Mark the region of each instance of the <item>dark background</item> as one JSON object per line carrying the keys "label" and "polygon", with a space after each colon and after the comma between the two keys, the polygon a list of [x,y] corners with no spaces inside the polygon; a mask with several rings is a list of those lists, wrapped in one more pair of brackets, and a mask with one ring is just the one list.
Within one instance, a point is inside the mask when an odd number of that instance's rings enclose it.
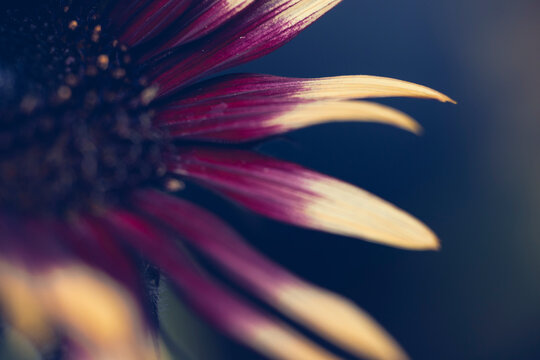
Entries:
{"label": "dark background", "polygon": [[[298,131],[267,143],[260,150],[348,181],[387,199],[423,220],[441,237],[441,252],[407,252],[342,237],[295,228],[264,219],[213,197],[204,198],[205,205],[225,218],[259,249],[304,278],[348,297],[368,311],[396,337],[413,359],[540,359],[540,226],[537,220],[540,213],[540,40],[540,2],[536,0],[373,1],[345,0],[341,4],[283,48],[266,57],[234,70],[300,77],[315,77],[354,74],[389,76],[430,86],[456,99],[459,105],[440,104],[433,101],[393,99],[380,101],[412,114],[424,127],[426,132],[420,137],[392,128],[378,125],[350,124],[325,125]],[[260,359],[258,355],[228,340],[204,325],[185,320],[186,315],[165,295],[164,312],[168,318],[181,323],[186,351],[197,359]]]}

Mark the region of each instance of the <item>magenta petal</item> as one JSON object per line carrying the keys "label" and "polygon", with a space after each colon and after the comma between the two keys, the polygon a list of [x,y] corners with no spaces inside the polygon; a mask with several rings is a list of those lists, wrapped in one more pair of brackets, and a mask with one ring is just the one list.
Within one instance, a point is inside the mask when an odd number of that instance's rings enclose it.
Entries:
{"label": "magenta petal", "polygon": [[40,219],[30,218],[22,218],[0,215],[0,251],[4,257],[15,260],[25,265],[30,269],[38,269],[41,267],[50,267],[56,263],[62,262],[71,255],[68,250],[60,245],[59,237],[55,228],[52,223]]}
{"label": "magenta petal", "polygon": [[215,216],[203,209],[187,201],[169,196],[154,190],[138,191],[134,196],[134,201],[136,206],[153,217],[165,223],[177,232],[181,237],[195,246],[220,264],[246,285],[258,292],[264,293],[284,282],[292,282],[295,278],[286,271],[270,261],[245,243],[236,232]]}
{"label": "magenta petal", "polygon": [[232,141],[236,142],[253,140],[286,131],[286,126],[272,121],[287,112],[294,109],[298,102],[285,99],[244,99],[240,97],[225,100],[221,99],[179,107],[172,106],[159,112],[156,116],[155,123],[166,129],[167,133],[174,137],[199,140],[205,140]]}
{"label": "magenta petal", "polygon": [[155,0],[143,9],[130,21],[128,26],[123,31],[120,37],[120,41],[130,46],[136,45],[158,34],[166,28],[183,14],[193,0]]}
{"label": "magenta petal", "polygon": [[254,211],[279,220],[301,224],[305,222],[302,211],[305,201],[305,196],[316,196],[316,194],[303,186],[302,179],[317,175],[297,165],[285,162],[251,152],[236,150],[225,150],[202,148],[193,149],[183,150],[174,158],[169,161],[169,167],[170,171],[196,180],[238,202]]}
{"label": "magenta petal", "polygon": [[391,337],[366,314],[348,300],[312,285],[293,275],[258,252],[243,241],[233,230],[220,220],[205,210],[186,201],[154,191],[138,191],[134,197],[135,206],[177,231],[180,236],[215,261],[235,278],[273,306],[354,353],[366,358],[379,359],[406,359],[404,353]]}
{"label": "magenta petal", "polygon": [[97,265],[119,280],[135,293],[140,295],[144,294],[138,275],[139,271],[132,260],[129,255],[112,234],[105,229],[93,218],[89,217],[76,219],[72,225],[72,234],[65,233],[64,240],[71,248],[74,253],[89,262]]}
{"label": "magenta petal", "polygon": [[279,0],[270,2],[266,1],[256,2],[222,29],[211,34],[203,41],[192,49],[181,51],[170,56],[162,62],[154,66],[149,76],[154,77],[153,83],[160,87],[159,95],[163,96],[192,82],[196,79],[257,58],[269,53],[284,44],[338,3],[340,0]]}
{"label": "magenta petal", "polygon": [[165,105],[158,111],[154,120],[154,124],[161,127],[174,137],[193,140],[231,142],[250,141],[318,124],[347,121],[362,122],[374,122],[391,125],[416,133],[420,132],[421,126],[409,116],[399,111],[380,104],[352,99],[398,96],[435,99],[442,101],[453,101],[447,96],[425,86],[394,79],[372,76],[345,76],[311,79],[284,78],[266,75],[239,74],[225,76],[196,85],[178,94],[178,99]]}
{"label": "magenta petal", "polygon": [[154,0],[120,0],[115,3],[114,7],[111,12],[110,17],[112,21],[112,26],[117,29],[123,27],[125,27],[129,20],[132,18],[153,1]]}
{"label": "magenta petal", "polygon": [[286,98],[293,98],[299,100],[338,100],[392,97],[409,97],[435,99],[444,102],[454,102],[449,97],[428,87],[405,81],[390,78],[364,75],[342,76],[319,78],[290,78],[259,74],[231,74],[214,78],[198,84],[190,89],[186,89],[179,100],[175,101],[171,106],[177,106],[219,99],[226,99],[231,97],[254,98],[267,97]]}
{"label": "magenta petal", "polygon": [[248,98],[240,95],[236,97],[221,98],[183,106],[172,106],[159,112],[155,119],[155,123],[163,128],[173,137],[209,141],[245,142],[305,127],[324,123],[346,121],[369,122],[376,122],[394,125],[413,132],[418,132],[420,127],[413,119],[401,112],[379,104],[362,101],[328,101],[304,100],[291,97],[262,97]]}
{"label": "magenta petal", "polygon": [[[191,264],[191,260],[185,257],[171,239],[166,235],[158,230],[145,220],[126,212],[120,211],[109,211],[107,215],[103,220],[130,246],[142,253],[165,273],[192,303],[196,307],[213,321],[223,327],[236,322],[236,319],[246,315],[251,316],[251,310],[244,309],[230,294],[197,273]],[[214,299],[221,299],[215,302]]]}
{"label": "magenta petal", "polygon": [[[338,360],[315,345],[306,340],[302,336],[271,318],[255,310],[250,306],[203,275],[191,265],[191,260],[185,257],[170,238],[143,219],[123,211],[110,211],[103,219],[104,223],[112,229],[133,248],[142,253],[151,261],[158,266],[167,274],[189,303],[202,315],[216,326],[237,340],[246,344],[261,352],[276,358],[289,359]],[[283,344],[274,343],[276,339],[283,340]]]}
{"label": "magenta petal", "polygon": [[164,44],[160,46],[155,50],[149,51],[142,59],[147,60],[153,56],[175,47],[182,45],[200,38],[212,32],[220,27],[226,22],[251,4],[255,0],[200,0],[190,8],[174,26],[174,32],[170,39]]}
{"label": "magenta petal", "polygon": [[333,178],[311,171],[300,166],[246,151],[195,148],[181,150],[167,161],[170,171],[197,181],[254,211],[274,219],[305,227],[358,238],[409,249],[438,249],[438,240],[431,230],[415,218],[385,201],[361,189]]}
{"label": "magenta petal", "polygon": [[243,73],[241,74],[230,74],[216,77],[199,83],[185,90],[180,99],[169,105],[174,106],[178,106],[218,99],[240,96],[259,97],[271,97],[275,96],[284,97],[295,93],[302,90],[302,80],[308,79],[290,78],[280,77],[271,75],[259,74]]}

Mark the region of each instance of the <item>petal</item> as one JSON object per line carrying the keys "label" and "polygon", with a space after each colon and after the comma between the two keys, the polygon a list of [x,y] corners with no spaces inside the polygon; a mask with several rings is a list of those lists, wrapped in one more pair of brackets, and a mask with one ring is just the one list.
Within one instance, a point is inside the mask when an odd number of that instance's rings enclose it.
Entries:
{"label": "petal", "polygon": [[255,0],[201,0],[190,8],[187,12],[173,27],[179,31],[174,31],[170,39],[163,45],[145,55],[142,60],[147,60],[154,54],[158,54],[167,50],[198,39],[214,31],[243,10]]}
{"label": "petal", "polygon": [[342,0],[277,0],[272,2],[264,1],[255,2],[239,16],[229,23],[219,32],[215,32],[206,39],[192,48],[181,50],[154,64],[148,75],[153,78],[153,83],[159,86],[159,95],[166,95],[197,79],[239,64],[262,56],[269,53],[287,42],[322,15]]}
{"label": "petal", "polygon": [[304,127],[328,122],[345,121],[372,121],[390,124],[417,133],[422,129],[415,121],[403,113],[384,106],[367,102],[348,101],[348,99],[365,97],[403,96],[436,99],[442,101],[451,101],[448,97],[427,87],[393,79],[367,76],[348,76],[318,79],[293,79],[264,75],[245,75],[229,75],[203,83],[185,91],[179,100],[173,102],[162,108],[155,118],[155,125],[164,126],[171,136],[196,140],[237,142],[254,140]]}
{"label": "petal", "polygon": [[111,20],[113,28],[117,29],[122,27],[128,25],[130,20],[152,2],[154,0],[117,0],[114,4],[109,16]]}
{"label": "petal", "polygon": [[[60,246],[61,242],[57,237],[54,226],[48,221],[37,219],[27,219],[23,221],[0,218],[0,224],[2,236],[2,256],[0,260],[1,279],[0,289],[5,288],[9,295],[4,297],[4,291],[0,290],[0,298],[7,313],[14,317],[12,321],[18,328],[27,318],[20,318],[20,308],[24,307],[22,314],[32,320],[24,331],[31,338],[51,342],[50,329],[54,329],[74,343],[82,347],[95,358],[155,359],[155,350],[145,322],[141,316],[140,308],[130,292],[120,284],[101,271],[81,262]],[[25,247],[17,247],[15,242],[18,238]],[[18,290],[13,293],[10,287],[14,287]]]}
{"label": "petal", "polygon": [[137,207],[176,230],[180,236],[210,257],[236,278],[274,306],[359,356],[375,359],[403,359],[407,357],[393,339],[364,312],[349,301],[331,293],[311,285],[291,274],[259,253],[248,245],[229,227],[210,213],[186,201],[174,198],[155,191],[140,191],[135,196],[135,203]]}
{"label": "petal", "polygon": [[274,101],[267,99],[247,100],[230,98],[226,101],[222,99],[172,110],[165,110],[157,115],[156,122],[166,129],[168,134],[176,138],[183,138],[210,141],[231,141],[235,142],[250,141],[305,127],[324,123],[350,121],[364,122],[368,121],[389,124],[417,133],[421,130],[420,125],[407,115],[391,108],[374,103],[355,101],[334,101],[300,102],[278,99]]}
{"label": "petal", "polygon": [[62,262],[36,272],[31,271],[21,264],[8,259],[0,259],[0,299],[8,320],[19,330],[41,345],[52,342],[51,324],[75,342],[81,344],[95,358],[138,359],[145,360],[154,358],[155,350],[143,327],[138,308],[129,294],[107,276],[76,262]]}
{"label": "petal", "polygon": [[190,260],[185,258],[171,239],[149,223],[141,218],[129,213],[118,210],[108,212],[103,219],[104,225],[112,228],[131,246],[143,254],[165,272],[194,308],[216,326],[237,340],[275,359],[296,360],[338,360],[332,355],[280,322],[260,313],[215,283],[207,276],[194,269]]}
{"label": "petal", "polygon": [[144,41],[157,35],[183,14],[193,0],[154,0],[142,9],[128,24],[129,24],[123,31],[119,39],[123,43],[130,46],[134,46]]}
{"label": "petal", "polygon": [[296,165],[246,151],[231,151],[207,149],[183,149],[168,160],[168,167],[170,171],[197,181],[258,213],[278,220],[310,228],[348,236],[361,238],[371,241],[408,249],[437,249],[439,245],[437,238],[430,229],[413,217],[383,200],[361,189],[333,178],[308,170]]}
{"label": "petal", "polygon": [[125,291],[122,286],[103,274],[80,264],[74,263],[67,263],[36,275],[37,280],[40,285],[39,291],[42,302],[56,323],[71,337],[96,359],[157,359],[156,350],[151,338],[147,333],[137,305],[133,300],[129,292]]}
{"label": "petal", "polygon": [[28,273],[19,265],[8,259],[0,258],[0,306],[4,318],[16,329],[39,347],[43,347],[53,342],[55,337],[51,322],[39,299],[35,296],[34,285]]}
{"label": "petal", "polygon": [[186,90],[181,99],[171,105],[174,106],[186,105],[219,98],[238,97],[246,98],[263,97],[295,98],[309,100],[340,100],[381,97],[408,97],[434,99],[444,102],[455,102],[445,95],[428,87],[405,81],[389,78],[364,75],[342,76],[306,79],[281,77],[269,75],[253,74],[233,74],[218,77],[201,83]]}
{"label": "petal", "polygon": [[77,256],[91,266],[99,268],[110,276],[116,281],[120,282],[125,288],[130,290],[138,302],[139,307],[146,317],[146,322],[157,329],[158,323],[157,313],[153,299],[144,285],[141,273],[140,264],[136,264],[129,253],[125,250],[111,234],[97,224],[93,222],[91,218],[81,216],[72,220],[70,231],[65,230],[61,232],[61,238],[69,249]]}

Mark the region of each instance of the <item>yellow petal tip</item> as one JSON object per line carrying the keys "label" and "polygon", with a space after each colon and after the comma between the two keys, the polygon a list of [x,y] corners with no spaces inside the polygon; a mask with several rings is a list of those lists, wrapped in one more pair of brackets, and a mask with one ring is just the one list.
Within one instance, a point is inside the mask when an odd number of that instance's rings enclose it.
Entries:
{"label": "yellow petal tip", "polygon": [[451,98],[441,93],[441,96],[440,101],[444,103],[450,103],[455,105],[459,103],[458,102]]}

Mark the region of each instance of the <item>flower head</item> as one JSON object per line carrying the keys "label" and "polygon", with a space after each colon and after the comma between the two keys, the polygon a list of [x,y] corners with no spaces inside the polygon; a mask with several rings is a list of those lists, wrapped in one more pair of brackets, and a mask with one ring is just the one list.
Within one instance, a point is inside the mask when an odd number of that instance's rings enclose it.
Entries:
{"label": "flower head", "polygon": [[228,276],[283,313],[357,356],[375,359],[402,359],[407,357],[394,340],[365,313],[349,301],[298,278],[249,246],[234,230],[206,210],[182,199],[183,182],[195,182],[263,216],[300,226],[409,249],[437,249],[438,239],[424,224],[389,203],[354,186],[296,165],[243,149],[235,149],[235,144],[252,142],[311,125],[339,121],[380,122],[418,133],[420,126],[408,116],[391,108],[361,99],[400,96],[452,101],[439,92],[408,82],[372,76],[350,76],[316,79],[302,79],[252,74],[233,74],[207,79],[210,75],[269,53],[285,43],[341,1],[337,0],[125,0],[96,2],[51,0],[4,6],[0,26],[0,199],[0,306],[8,323],[44,353],[59,344],[68,358],[156,359],[155,339],[160,334],[152,291],[158,284],[160,272],[170,279],[177,292],[204,318],[235,339],[275,359],[338,359],[334,355],[237,295],[200,270],[180,247],[184,243],[217,264]]}

